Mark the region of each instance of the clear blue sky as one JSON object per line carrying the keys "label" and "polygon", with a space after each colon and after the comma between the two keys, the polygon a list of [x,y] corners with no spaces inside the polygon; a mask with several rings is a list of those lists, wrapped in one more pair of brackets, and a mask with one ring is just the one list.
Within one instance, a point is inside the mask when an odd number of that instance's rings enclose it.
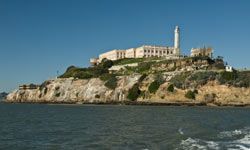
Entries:
{"label": "clear blue sky", "polygon": [[0,0],[0,91],[9,91],[15,89],[19,84],[28,83],[40,83],[45,80],[56,76],[57,69],[62,74],[68,66],[73,65],[85,67],[89,65],[89,58],[96,56],[100,53],[110,49],[119,48],[121,49],[135,47],[145,44],[167,45],[172,47],[173,43],[173,32],[175,25],[179,25],[181,29],[181,48],[184,53],[188,55],[191,48],[206,45],[212,46],[215,51],[215,55],[222,55],[229,64],[239,68],[250,67],[250,50],[249,46],[250,42],[250,0]]}

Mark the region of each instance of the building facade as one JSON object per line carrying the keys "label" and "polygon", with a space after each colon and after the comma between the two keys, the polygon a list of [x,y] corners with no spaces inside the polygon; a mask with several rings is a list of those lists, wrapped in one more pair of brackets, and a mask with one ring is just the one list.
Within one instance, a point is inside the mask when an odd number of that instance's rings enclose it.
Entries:
{"label": "building facade", "polygon": [[105,53],[99,55],[99,61],[101,62],[103,59],[116,60],[125,58],[126,52],[126,50],[112,50],[110,51],[109,51]]}
{"label": "building facade", "polygon": [[180,47],[180,30],[178,26],[176,26],[174,33],[174,45],[173,47],[165,46],[145,45],[135,48],[131,48],[124,50],[117,50],[117,49],[109,51],[99,55],[99,58],[91,58],[90,61],[91,64],[94,65],[101,62],[103,59],[116,60],[127,58],[134,58],[161,57],[165,57],[169,59],[178,58],[181,56]]}
{"label": "building facade", "polygon": [[209,47],[208,48],[204,47],[205,48],[192,48],[191,51],[191,57],[203,56],[207,56],[211,58],[213,57],[213,49]]}

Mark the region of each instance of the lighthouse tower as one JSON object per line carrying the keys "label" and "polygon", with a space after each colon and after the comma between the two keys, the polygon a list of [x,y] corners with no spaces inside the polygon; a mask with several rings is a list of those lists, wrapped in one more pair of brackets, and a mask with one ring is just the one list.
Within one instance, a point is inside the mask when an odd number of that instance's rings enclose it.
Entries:
{"label": "lighthouse tower", "polygon": [[178,26],[176,26],[175,30],[174,33],[175,31],[174,42],[174,55],[179,56],[180,56],[180,30]]}

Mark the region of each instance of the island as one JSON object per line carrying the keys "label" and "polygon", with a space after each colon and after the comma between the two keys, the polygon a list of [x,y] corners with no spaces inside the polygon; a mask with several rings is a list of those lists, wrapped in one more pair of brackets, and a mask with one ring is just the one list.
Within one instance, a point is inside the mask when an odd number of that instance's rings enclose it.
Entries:
{"label": "island", "polygon": [[174,33],[174,47],[166,46],[145,45],[135,48],[131,48],[124,50],[119,50],[115,49],[99,55],[99,58],[94,58],[90,59],[92,66],[85,68],[71,66],[66,69],[65,73],[54,79],[45,81],[40,85],[31,84],[18,86],[20,88],[12,92],[7,97],[6,102],[21,103],[56,103],[79,104],[129,104],[152,105],[193,105],[202,106],[206,105],[211,106],[245,106],[250,105],[250,70],[237,70],[225,63],[222,56],[214,57],[212,47],[192,48],[189,56],[181,54],[180,43],[180,28],[176,27]]}

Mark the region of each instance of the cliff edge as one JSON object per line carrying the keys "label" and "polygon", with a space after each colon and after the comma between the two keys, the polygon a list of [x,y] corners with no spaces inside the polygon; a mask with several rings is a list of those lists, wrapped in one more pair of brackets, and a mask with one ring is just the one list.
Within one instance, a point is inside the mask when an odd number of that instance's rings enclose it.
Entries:
{"label": "cliff edge", "polygon": [[53,80],[48,80],[40,85],[36,85],[32,84],[19,86],[19,89],[14,91],[7,96],[6,102],[20,102],[43,103],[102,103],[106,104],[113,103],[138,104],[167,104],[180,105],[184,104],[189,105],[235,105],[239,106],[250,105],[250,71],[225,70],[224,62],[221,58],[213,59],[206,57],[188,57],[183,59],[169,60],[161,58],[149,58],[127,59],[123,59],[115,61],[105,60],[96,66],[85,68],[80,68],[73,66],[68,67],[65,73]]}

